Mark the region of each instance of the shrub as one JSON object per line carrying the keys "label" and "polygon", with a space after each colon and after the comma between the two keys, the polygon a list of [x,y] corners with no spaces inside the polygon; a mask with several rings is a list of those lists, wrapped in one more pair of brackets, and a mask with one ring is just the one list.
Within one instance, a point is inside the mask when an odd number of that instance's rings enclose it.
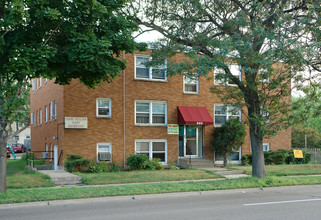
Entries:
{"label": "shrub", "polygon": [[179,170],[180,168],[178,166],[177,167],[175,163],[171,163],[169,169],[172,170]]}
{"label": "shrub", "polygon": [[88,172],[91,173],[97,173],[112,172],[116,172],[118,171],[118,167],[114,162],[111,164],[106,163],[108,162],[102,161],[100,163],[96,163],[95,161],[91,161],[91,163],[89,165]]}
{"label": "shrub", "polygon": [[[292,150],[278,149],[280,150],[274,151],[264,152],[265,164],[268,165],[278,164],[278,165],[282,164],[286,164],[305,163],[309,163],[311,160],[311,154],[303,152],[304,159],[297,159],[295,158]],[[248,155],[244,155],[241,160],[243,165],[248,165],[252,164],[252,155],[250,154]]]}
{"label": "shrub", "polygon": [[128,157],[127,157],[126,161],[126,165],[131,169],[135,169],[140,170],[148,168],[149,159],[148,158],[146,155],[141,154],[133,155],[133,154]]}
{"label": "shrub", "polygon": [[68,172],[73,172],[77,171],[80,172],[87,172],[89,167],[90,161],[89,159],[86,159],[79,155],[69,154],[67,154],[67,158],[64,162],[66,168]]}
{"label": "shrub", "polygon": [[160,163],[159,164],[160,160],[159,158],[154,158],[149,162],[151,170],[159,170],[163,169],[163,167]]}
{"label": "shrub", "polygon": [[126,165],[131,168],[129,169],[144,170],[158,170],[163,169],[162,165],[159,163],[160,159],[156,158],[149,160],[149,159],[146,155],[140,154],[136,155],[130,155],[126,160]]}

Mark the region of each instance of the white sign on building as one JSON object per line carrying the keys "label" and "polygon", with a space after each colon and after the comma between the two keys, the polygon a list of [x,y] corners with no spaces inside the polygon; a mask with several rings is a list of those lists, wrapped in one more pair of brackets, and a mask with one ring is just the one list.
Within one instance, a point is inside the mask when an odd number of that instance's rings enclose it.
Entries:
{"label": "white sign on building", "polygon": [[88,127],[88,121],[87,117],[65,117],[65,128],[68,129],[87,129]]}

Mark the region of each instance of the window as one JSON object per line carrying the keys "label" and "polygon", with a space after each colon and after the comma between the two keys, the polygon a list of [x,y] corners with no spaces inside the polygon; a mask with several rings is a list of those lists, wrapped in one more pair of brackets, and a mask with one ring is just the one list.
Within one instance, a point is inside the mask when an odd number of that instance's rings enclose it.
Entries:
{"label": "window", "polygon": [[48,121],[48,106],[45,106],[45,123],[49,122]]}
{"label": "window", "polygon": [[111,116],[111,99],[109,98],[97,98],[96,101],[96,116],[102,118],[110,118]]}
{"label": "window", "polygon": [[269,73],[267,69],[261,69],[260,67],[259,72],[260,81],[264,83],[269,83],[270,81],[270,77]]}
{"label": "window", "polygon": [[50,121],[52,118],[55,119],[57,118],[57,106],[56,101],[54,101],[50,103]]}
{"label": "window", "polygon": [[270,148],[269,143],[263,143],[263,151],[265,152],[270,150]]}
{"label": "window", "polygon": [[[106,160],[111,162],[112,160],[111,161],[112,149],[112,144],[110,143],[97,143],[97,162],[98,162],[102,160]],[[107,156],[102,156],[102,155],[106,155]]]}
{"label": "window", "polygon": [[36,79],[36,90],[40,89],[39,88],[39,79]]}
{"label": "window", "polygon": [[241,121],[241,110],[238,108],[231,106],[225,106],[222,104],[215,104],[214,107],[214,123],[215,127],[219,127],[223,125],[229,118],[239,118]]}
{"label": "window", "polygon": [[166,74],[165,67],[166,69],[166,60],[165,60],[163,65],[152,67],[148,67],[148,69],[145,65],[145,63],[151,60],[151,57],[148,55],[136,55],[135,58],[135,79],[139,79],[152,80],[164,81],[167,79]]}
{"label": "window", "polygon": [[32,88],[33,92],[36,90],[35,79],[32,79]]}
{"label": "window", "polygon": [[31,124],[34,125],[35,125],[35,113],[31,113]]}
{"label": "window", "polygon": [[167,140],[159,140],[155,139],[157,140],[136,140],[135,145],[135,150],[136,154],[146,154],[149,159],[158,158],[160,159],[160,162],[165,163],[167,163]]}
{"label": "window", "polygon": [[39,113],[39,124],[42,124],[42,110],[40,108]]}
{"label": "window", "polygon": [[40,77],[39,82],[39,88],[43,87],[42,86],[42,77]]}
{"label": "window", "polygon": [[[216,68],[214,71],[214,84],[217,85],[221,85],[236,86],[231,79],[225,79],[224,77],[220,79],[219,78],[221,77],[217,77],[220,73],[220,75],[225,74],[225,71],[222,69]],[[228,64],[229,68],[232,74],[233,75],[241,80],[241,70],[239,65],[235,64]]]}
{"label": "window", "polygon": [[35,114],[35,125],[38,125],[38,111],[36,111]]}
{"label": "window", "polygon": [[15,140],[19,141],[19,135],[17,135],[15,136],[14,137]]}
{"label": "window", "polygon": [[136,107],[136,111],[135,124],[148,125],[165,125],[167,122],[167,103],[163,101],[136,101],[135,105]]}
{"label": "window", "polygon": [[266,119],[266,122],[270,122],[269,113],[270,112],[266,112],[263,108],[262,106],[260,109],[260,113],[262,117]]}
{"label": "window", "polygon": [[197,94],[199,89],[199,82],[198,77],[190,77],[184,76],[184,93],[186,93]]}
{"label": "window", "polygon": [[44,82],[45,83],[47,83],[48,79],[46,78]]}

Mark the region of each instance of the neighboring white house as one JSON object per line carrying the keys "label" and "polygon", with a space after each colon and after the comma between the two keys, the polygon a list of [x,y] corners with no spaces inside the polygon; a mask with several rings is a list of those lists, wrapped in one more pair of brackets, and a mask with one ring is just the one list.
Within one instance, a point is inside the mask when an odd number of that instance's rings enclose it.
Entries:
{"label": "neighboring white house", "polygon": [[[29,126],[14,136],[9,136],[7,143],[8,144],[14,144],[19,143],[24,144],[27,149],[30,149],[30,137],[31,139],[30,132],[30,126]],[[24,126],[20,123],[13,123],[11,126],[12,130],[12,134],[13,133],[22,128]]]}

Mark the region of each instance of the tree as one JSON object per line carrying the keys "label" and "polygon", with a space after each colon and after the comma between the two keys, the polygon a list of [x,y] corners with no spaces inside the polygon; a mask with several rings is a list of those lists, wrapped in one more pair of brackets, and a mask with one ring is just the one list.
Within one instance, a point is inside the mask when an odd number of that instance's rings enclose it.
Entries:
{"label": "tree", "polygon": [[214,128],[213,136],[212,145],[211,149],[220,155],[224,155],[224,166],[227,166],[228,156],[244,144],[244,139],[246,135],[245,128],[243,124],[236,118],[231,118],[221,127]]}
{"label": "tree", "polygon": [[314,82],[309,85],[302,88],[304,95],[299,97],[293,97],[292,100],[292,114],[295,126],[303,124],[305,127],[309,127],[317,129],[321,135],[321,84],[317,82]]}
{"label": "tree", "polygon": [[120,71],[125,68],[125,61],[121,59],[122,52],[133,52],[136,45],[131,35],[133,31],[137,30],[137,25],[130,16],[122,14],[121,10],[128,2],[124,0],[83,0],[71,1],[57,0],[53,1],[31,0],[18,0],[14,1],[4,0],[0,2],[0,106],[0,192],[5,191],[6,187],[6,144],[10,125],[15,119],[17,110],[21,111],[24,107],[23,95],[28,87],[30,78],[45,77],[50,79],[55,78],[56,83],[67,84],[74,78],[79,78],[82,83],[91,88],[100,85],[102,81],[111,82],[114,77],[118,76]]}
{"label": "tree", "polygon": [[[288,121],[290,105],[290,83],[306,66],[318,64],[311,62],[316,60],[319,55],[320,0],[307,1],[303,0],[290,1],[286,0],[263,1],[259,0],[250,1],[238,0],[206,0],[202,1],[192,0],[138,0],[131,6],[136,13],[136,20],[139,24],[160,32],[165,38],[153,45],[154,49],[153,62],[156,63],[159,57],[159,64],[164,57],[171,57],[178,52],[186,54],[186,58],[179,62],[172,61],[168,62],[167,71],[168,75],[177,74],[191,74],[195,72],[201,76],[216,71],[217,73],[215,77],[225,85],[229,82],[235,86],[215,86],[212,91],[218,94],[225,103],[233,104],[242,108],[249,125],[251,147],[253,156],[253,164],[252,175],[261,178],[265,176],[264,159],[262,143],[263,137],[276,134],[281,128],[288,126]],[[236,63],[242,71],[242,79],[235,76],[229,67],[231,63]],[[273,116],[267,120],[268,115]]]}
{"label": "tree", "polygon": [[310,127],[305,127],[302,125],[297,125],[292,128],[292,146],[295,148],[305,148],[305,135],[307,138],[307,147],[312,148],[321,148],[321,133],[319,133],[317,129]]}

